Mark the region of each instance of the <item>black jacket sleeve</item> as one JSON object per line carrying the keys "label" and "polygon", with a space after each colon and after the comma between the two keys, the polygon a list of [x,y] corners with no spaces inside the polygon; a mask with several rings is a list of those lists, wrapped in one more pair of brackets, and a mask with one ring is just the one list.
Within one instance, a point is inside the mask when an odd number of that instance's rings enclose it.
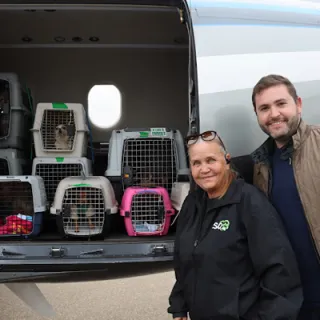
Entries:
{"label": "black jacket sleeve", "polygon": [[181,275],[180,271],[179,250],[179,231],[182,224],[183,217],[186,212],[187,203],[188,197],[187,197],[184,202],[179,213],[179,216],[177,220],[177,225],[175,238],[174,245],[174,256],[173,261],[174,265],[174,269],[176,281],[169,297],[169,307],[167,311],[173,315],[173,318],[182,317],[187,317],[188,310],[183,295],[183,289]]}
{"label": "black jacket sleeve", "polygon": [[258,320],[258,319],[271,320],[296,319],[302,304],[303,298],[299,271],[296,258],[279,215],[275,209],[264,194],[254,186],[246,185],[244,188],[245,192],[242,201],[242,208],[241,212],[247,235],[249,251],[256,275],[261,280],[260,283],[261,288],[260,297],[257,302],[245,316],[245,319]]}

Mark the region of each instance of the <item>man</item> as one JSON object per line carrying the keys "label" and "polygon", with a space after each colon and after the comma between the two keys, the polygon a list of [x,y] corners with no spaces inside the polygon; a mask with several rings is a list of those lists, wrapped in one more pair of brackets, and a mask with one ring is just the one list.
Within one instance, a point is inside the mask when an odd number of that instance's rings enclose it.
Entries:
{"label": "man", "polygon": [[319,258],[320,246],[320,126],[314,126],[308,125],[301,119],[302,101],[292,83],[285,77],[278,75],[269,75],[260,79],[253,90],[252,101],[260,127],[269,137],[252,155],[254,163],[254,174],[253,183],[266,194],[275,207],[282,218],[297,258],[299,266],[304,295],[304,301],[299,319],[320,319],[320,262]]}

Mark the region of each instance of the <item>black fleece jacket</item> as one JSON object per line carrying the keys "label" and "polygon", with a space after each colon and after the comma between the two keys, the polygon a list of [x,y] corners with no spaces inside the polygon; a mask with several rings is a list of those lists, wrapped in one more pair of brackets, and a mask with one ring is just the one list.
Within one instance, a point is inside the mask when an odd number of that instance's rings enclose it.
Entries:
{"label": "black fleece jacket", "polygon": [[176,282],[170,295],[168,312],[173,314],[173,318],[189,315],[192,320],[240,320],[290,320],[296,319],[303,299],[297,262],[279,216],[264,194],[252,185],[246,183],[241,179],[237,179],[231,185],[224,197],[220,199],[208,199],[206,193],[200,189],[189,194],[183,204],[178,221],[175,242],[174,267],[176,278]]}

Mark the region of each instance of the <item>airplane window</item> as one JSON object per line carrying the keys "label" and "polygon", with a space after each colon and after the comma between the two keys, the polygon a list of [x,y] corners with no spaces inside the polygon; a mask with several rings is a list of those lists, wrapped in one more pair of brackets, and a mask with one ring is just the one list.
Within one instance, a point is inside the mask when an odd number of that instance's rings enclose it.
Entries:
{"label": "airplane window", "polygon": [[90,90],[88,96],[88,114],[89,118],[93,125],[97,127],[105,129],[113,126],[120,120],[121,114],[121,94],[117,87],[113,85],[94,85]]}

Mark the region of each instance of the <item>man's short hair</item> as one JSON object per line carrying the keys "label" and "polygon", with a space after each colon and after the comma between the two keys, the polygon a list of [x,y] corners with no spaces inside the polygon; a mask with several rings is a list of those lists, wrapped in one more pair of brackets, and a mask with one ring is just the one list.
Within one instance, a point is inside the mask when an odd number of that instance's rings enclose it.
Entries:
{"label": "man's short hair", "polygon": [[252,101],[254,108],[254,110],[256,110],[256,106],[255,99],[256,95],[269,88],[272,87],[280,85],[285,85],[287,88],[289,93],[296,102],[298,97],[296,90],[294,86],[289,79],[280,75],[272,74],[271,74],[261,78],[257,83],[253,89],[252,96]]}

